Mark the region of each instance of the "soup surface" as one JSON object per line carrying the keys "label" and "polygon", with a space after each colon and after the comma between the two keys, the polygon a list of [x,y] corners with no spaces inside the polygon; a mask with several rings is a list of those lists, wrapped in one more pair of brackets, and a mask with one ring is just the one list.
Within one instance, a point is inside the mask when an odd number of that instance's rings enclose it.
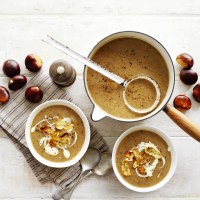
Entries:
{"label": "soup surface", "polygon": [[116,158],[116,162],[118,170],[123,179],[132,185],[139,187],[148,187],[156,184],[160,182],[167,174],[170,168],[171,162],[171,155],[169,147],[166,143],[161,137],[154,133],[149,131],[144,130],[140,130],[132,133],[125,137],[120,144],[117,150]]}
{"label": "soup surface", "polygon": [[32,143],[37,152],[43,157],[48,160],[55,162],[63,162],[69,160],[73,158],[78,154],[81,149],[84,142],[85,136],[85,130],[84,125],[81,119],[77,113],[73,110],[65,106],[55,105],[57,106],[50,106],[44,109],[37,114],[33,121],[31,128],[31,137]]}
{"label": "soup surface", "polygon": [[[139,75],[147,75],[156,81],[159,86],[161,94],[161,103],[165,96],[168,88],[169,80],[169,75],[167,67],[165,62],[163,58],[159,52],[152,46],[146,42],[139,39],[133,38],[120,38],[109,42],[98,49],[91,59],[98,63],[103,67],[127,80],[129,80]],[[138,114],[128,109],[124,103],[123,98],[123,87],[121,86],[97,72],[87,67],[86,74],[86,81],[90,95],[95,102],[97,104],[104,110],[108,113],[114,116],[121,118],[138,118],[143,116],[146,114]],[[153,94],[148,93],[149,98],[145,99],[141,104],[141,98],[138,98],[138,101],[134,100],[134,104],[138,107],[148,107],[148,105],[152,104]],[[150,87],[147,92],[153,91]],[[140,91],[137,92],[142,93],[146,98],[146,95]],[[144,86],[147,83],[143,83]]]}

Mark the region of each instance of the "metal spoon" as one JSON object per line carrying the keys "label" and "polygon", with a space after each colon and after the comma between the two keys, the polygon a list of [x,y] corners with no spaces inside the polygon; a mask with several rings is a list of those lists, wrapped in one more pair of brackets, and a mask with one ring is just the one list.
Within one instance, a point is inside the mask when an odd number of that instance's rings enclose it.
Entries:
{"label": "metal spoon", "polygon": [[101,154],[99,150],[95,148],[91,147],[89,147],[85,154],[80,161],[82,169],[82,170],[76,181],[70,190],[66,189],[68,188],[63,188],[65,189],[58,191],[60,192],[55,194],[51,197],[55,200],[63,199],[68,200],[70,199],[73,192],[76,186],[84,173],[91,170],[100,162],[101,158]]}
{"label": "metal spoon", "polygon": [[[93,173],[100,176],[106,175],[112,168],[112,154],[110,153],[102,153],[101,159],[98,165],[92,170],[91,169],[91,173],[89,174]],[[83,178],[85,178],[84,176]]]}
{"label": "metal spoon", "polygon": [[[134,112],[139,113],[146,113],[150,112],[156,108],[160,101],[160,89],[158,85],[155,80],[154,80],[150,77],[146,75],[139,75],[130,80],[126,80],[119,76],[113,73],[108,71],[90,59],[83,56],[71,49],[69,47],[62,44],[51,37],[52,36],[47,35],[41,40],[43,41],[59,50],[75,59],[80,62],[86,65],[96,71],[107,77],[117,83],[123,87],[124,87],[123,98],[125,104],[128,108]],[[135,107],[128,102],[130,101],[127,101],[126,92],[124,91],[128,90],[128,84],[130,87],[130,83],[134,83],[134,82],[139,79],[142,79],[147,81],[154,86],[156,93],[156,97],[154,102],[149,108],[141,109]]]}
{"label": "metal spoon", "polygon": [[[101,155],[101,159],[98,165],[93,169],[84,173],[82,177],[81,176],[81,181],[88,176],[94,173],[95,174],[101,176],[106,175],[112,168],[112,155],[113,154],[105,152],[107,153],[102,153]],[[69,184],[65,186],[66,185],[61,186],[65,189],[66,194],[69,190],[70,191],[74,184],[74,182],[73,182]],[[61,192],[63,191],[61,190],[57,191],[54,195],[54,196],[59,197],[63,196],[62,195]]]}
{"label": "metal spoon", "polygon": [[[112,155],[113,154],[105,152],[107,153],[102,153],[101,155],[101,159],[98,165],[93,169],[85,173],[84,174],[81,179],[81,180],[92,174],[95,174],[99,176],[103,176],[107,174],[112,168]],[[70,188],[69,189],[73,186],[74,183],[72,181],[72,183],[66,186],[66,188]]]}

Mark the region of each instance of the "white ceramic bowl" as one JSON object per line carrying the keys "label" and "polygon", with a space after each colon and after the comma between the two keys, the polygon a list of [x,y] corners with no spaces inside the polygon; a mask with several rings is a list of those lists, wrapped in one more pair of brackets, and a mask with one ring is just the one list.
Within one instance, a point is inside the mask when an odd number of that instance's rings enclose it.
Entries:
{"label": "white ceramic bowl", "polygon": [[[119,137],[114,146],[112,154],[112,164],[114,172],[119,181],[125,186],[131,190],[138,192],[150,192],[158,189],[164,186],[172,177],[175,171],[177,164],[177,157],[175,149],[173,143],[172,143],[170,138],[160,130],[154,127],[148,126],[135,126],[137,127],[133,127],[127,130]],[[150,187],[140,187],[134,186],[125,181],[120,174],[117,168],[116,161],[116,153],[119,145],[124,138],[131,133],[132,133],[140,130],[147,130],[153,132],[162,137],[169,147],[171,152],[171,155],[172,159],[170,168],[168,174],[158,183],[157,184]]]}
{"label": "white ceramic bowl", "polygon": [[[90,128],[89,123],[85,115],[81,109],[74,104],[68,101],[64,100],[52,100],[41,104],[34,109],[29,116],[27,122],[26,121],[25,133],[26,139],[29,149],[34,157],[40,162],[45,165],[52,167],[59,168],[68,167],[73,165],[79,161],[85,153],[88,148],[90,140]],[[83,122],[85,129],[85,139],[82,147],[79,153],[72,159],[68,161],[62,162],[53,162],[48,160],[44,158],[39,154],[37,152],[33,146],[30,135],[31,134],[30,131],[32,123],[35,117],[39,112],[45,108],[54,105],[62,105],[70,108],[76,112],[79,115]]]}

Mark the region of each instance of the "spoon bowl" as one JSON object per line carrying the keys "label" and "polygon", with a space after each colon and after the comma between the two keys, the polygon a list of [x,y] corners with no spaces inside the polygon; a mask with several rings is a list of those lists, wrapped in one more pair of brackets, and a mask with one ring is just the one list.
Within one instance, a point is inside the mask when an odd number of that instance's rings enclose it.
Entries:
{"label": "spoon bowl", "polygon": [[[81,181],[88,176],[92,174],[98,175],[99,176],[103,176],[107,174],[108,172],[112,170],[112,154],[107,152],[105,152],[101,154],[101,159],[99,163],[91,170],[90,171],[86,171],[82,177],[81,176]],[[62,186],[64,188],[68,188],[66,189],[70,190],[74,184],[74,182],[72,182],[69,184],[64,184],[65,180],[64,179]]]}
{"label": "spoon bowl", "polygon": [[70,189],[67,187],[55,193],[52,197],[54,200],[58,200],[63,199],[68,200],[70,199],[73,192],[76,186],[82,177],[83,175],[84,177],[85,172],[89,172],[98,165],[101,159],[101,153],[98,149],[93,147],[89,147],[85,154],[80,161],[81,165],[81,172],[80,174],[76,180],[74,184]]}
{"label": "spoon bowl", "polygon": [[101,159],[99,163],[92,171],[94,174],[101,176],[106,175],[112,168],[112,154],[110,153],[102,153]]}
{"label": "spoon bowl", "polygon": [[82,171],[91,170],[97,166],[101,159],[101,155],[100,151],[96,148],[92,147],[89,147],[85,154],[80,161],[82,167]]}

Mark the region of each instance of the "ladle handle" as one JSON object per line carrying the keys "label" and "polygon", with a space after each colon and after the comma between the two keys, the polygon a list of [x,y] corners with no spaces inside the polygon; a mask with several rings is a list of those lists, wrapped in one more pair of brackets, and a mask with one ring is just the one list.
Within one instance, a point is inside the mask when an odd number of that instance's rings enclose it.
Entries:
{"label": "ladle handle", "polygon": [[188,118],[188,117],[173,107],[168,104],[167,104],[165,108],[164,107],[164,112],[181,128],[192,137],[198,141],[200,142],[200,126],[199,126]]}
{"label": "ladle handle", "polygon": [[44,37],[43,40],[45,42],[59,50],[70,56],[76,60],[82,63],[96,71],[107,77],[117,83],[123,85],[126,81],[122,78],[117,75],[110,72],[105,69],[93,61],[88,58],[85,57],[81,55],[69,48],[69,47],[62,44],[51,37],[51,36],[48,35]]}

